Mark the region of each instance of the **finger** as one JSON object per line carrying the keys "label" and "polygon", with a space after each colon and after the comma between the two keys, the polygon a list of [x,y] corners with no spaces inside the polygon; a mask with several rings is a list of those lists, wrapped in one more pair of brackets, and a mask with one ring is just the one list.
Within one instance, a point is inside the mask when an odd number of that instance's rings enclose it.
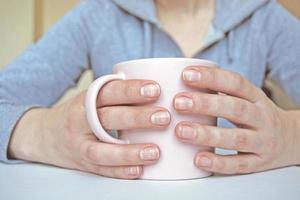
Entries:
{"label": "finger", "polygon": [[261,111],[256,104],[250,103],[251,102],[239,98],[226,95],[210,94],[203,93],[197,92],[184,92],[176,95],[173,102],[174,107],[178,112],[187,113],[207,115],[211,116],[220,117],[227,119],[237,124],[242,124],[251,126],[256,127],[262,123],[262,120],[260,120],[261,115],[260,114]]}
{"label": "finger", "polygon": [[220,92],[245,99],[251,102],[255,102],[260,99],[261,94],[261,90],[257,88],[252,84],[245,78],[238,73],[229,71],[214,67],[192,66],[185,68],[182,74],[182,78],[185,83],[191,86],[198,88],[202,88],[209,89],[215,91]]}
{"label": "finger", "polygon": [[98,115],[102,125],[107,130],[124,130],[131,129],[152,128],[162,128],[168,126],[170,122],[171,118],[169,111],[164,108],[160,107],[140,106],[114,106],[112,107],[105,107],[98,109]]}
{"label": "finger", "polygon": [[99,92],[97,100],[97,106],[99,107],[106,106],[130,104],[136,104],[147,103],[155,101],[159,97],[160,93],[160,88],[159,84],[153,81],[149,80],[119,80],[115,81],[112,81],[106,84]]}
{"label": "finger", "polygon": [[160,156],[160,151],[158,146],[154,144],[139,144],[121,145],[104,143],[96,141],[88,141],[82,148],[81,153],[83,157],[89,162],[93,164],[99,165],[110,166],[116,166],[139,165],[148,165],[156,163]]}
{"label": "finger", "polygon": [[92,173],[103,176],[112,178],[123,179],[135,179],[139,178],[142,174],[143,168],[142,166],[118,166],[116,167],[108,166],[88,165],[87,165],[85,170]]}
{"label": "finger", "polygon": [[261,146],[258,137],[257,133],[251,130],[236,128],[222,128],[210,126],[201,125],[197,123],[187,122],[181,122],[177,124],[175,130],[176,136],[183,142],[199,145],[235,150],[242,152],[253,152],[257,153]]}
{"label": "finger", "polygon": [[260,167],[261,159],[258,155],[254,154],[248,154],[226,155],[217,155],[211,152],[201,152],[196,155],[195,160],[195,165],[199,168],[208,171],[223,174],[244,174],[253,172],[260,171]]}

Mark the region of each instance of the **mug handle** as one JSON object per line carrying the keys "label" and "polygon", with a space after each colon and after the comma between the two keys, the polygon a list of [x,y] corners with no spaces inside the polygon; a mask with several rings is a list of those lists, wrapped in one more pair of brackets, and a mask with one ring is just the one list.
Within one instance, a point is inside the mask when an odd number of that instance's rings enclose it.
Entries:
{"label": "mug handle", "polygon": [[96,103],[98,94],[102,87],[107,83],[114,80],[123,80],[125,79],[125,75],[121,73],[117,73],[119,74],[114,74],[102,76],[92,82],[87,91],[85,101],[85,105],[87,120],[89,125],[91,129],[98,139],[104,142],[118,144],[129,144],[129,141],[123,140],[118,139],[113,137],[108,133],[105,131],[98,117]]}

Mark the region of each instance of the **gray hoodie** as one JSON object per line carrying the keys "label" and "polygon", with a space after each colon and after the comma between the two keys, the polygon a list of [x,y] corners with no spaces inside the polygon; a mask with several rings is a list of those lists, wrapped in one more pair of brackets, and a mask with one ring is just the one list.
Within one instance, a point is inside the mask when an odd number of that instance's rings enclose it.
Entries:
{"label": "gray hoodie", "polygon": [[[0,160],[4,162],[15,162],[7,159],[7,148],[10,136],[15,125],[24,112],[33,107],[48,107],[54,104],[68,88],[75,86],[78,79],[84,70],[91,68],[96,77],[112,72],[112,67],[116,62],[132,59],[151,57],[183,57],[182,52],[172,38],[163,31],[155,13],[155,8],[153,0],[84,0],[62,19],[40,40],[31,46],[8,66],[0,71]],[[257,86],[261,87],[266,77],[268,77],[280,86],[294,101],[300,105],[300,22],[273,0],[216,0],[216,14],[209,33],[204,40],[205,46],[193,57],[208,59],[219,63],[222,68],[240,73]],[[218,124],[224,126],[230,125],[224,120]],[[199,42],[196,37],[194,42]]]}

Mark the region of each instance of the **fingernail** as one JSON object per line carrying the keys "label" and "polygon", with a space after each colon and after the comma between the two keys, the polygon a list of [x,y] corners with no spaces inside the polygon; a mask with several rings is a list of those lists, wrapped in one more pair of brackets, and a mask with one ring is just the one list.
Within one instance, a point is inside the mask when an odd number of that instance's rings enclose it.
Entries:
{"label": "fingernail", "polygon": [[182,110],[191,109],[193,106],[193,100],[191,98],[185,97],[176,97],[175,102],[175,108]]}
{"label": "fingernail", "polygon": [[198,157],[196,161],[197,166],[202,167],[211,167],[212,163],[212,162],[208,157],[204,156],[200,157]]}
{"label": "fingernail", "polygon": [[158,84],[148,84],[144,86],[143,86],[140,91],[141,96],[146,97],[155,97],[159,96],[160,92],[160,88]]}
{"label": "fingernail", "polygon": [[164,125],[169,124],[170,120],[170,116],[169,112],[165,111],[161,111],[157,112],[151,115],[151,121],[153,124],[160,125]]}
{"label": "fingernail", "polygon": [[200,81],[201,79],[201,73],[197,71],[193,70],[185,70],[183,73],[183,79],[187,81]]}
{"label": "fingernail", "polygon": [[193,127],[185,126],[179,126],[179,134],[178,136],[183,139],[189,139],[187,140],[194,139],[196,137],[196,133],[195,129],[191,128]]}
{"label": "fingernail", "polygon": [[140,175],[139,174],[140,172],[140,168],[138,167],[129,167],[125,169],[127,175],[132,176]]}
{"label": "fingernail", "polygon": [[144,148],[141,152],[140,150],[140,155],[139,155],[141,159],[142,160],[146,160],[144,161],[151,160],[157,160],[159,157],[159,150],[155,147],[148,147]]}

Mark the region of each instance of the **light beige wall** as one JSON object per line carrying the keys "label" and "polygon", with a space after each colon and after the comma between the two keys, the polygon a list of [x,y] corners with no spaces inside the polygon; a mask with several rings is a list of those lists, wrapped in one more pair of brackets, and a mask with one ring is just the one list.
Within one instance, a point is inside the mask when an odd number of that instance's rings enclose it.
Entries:
{"label": "light beige wall", "polygon": [[37,36],[41,36],[44,33],[58,20],[68,11],[73,7],[80,1],[78,0],[35,0],[36,4],[36,8],[39,12],[36,12],[36,16],[39,20],[37,22],[36,27],[36,31],[38,31]]}
{"label": "light beige wall", "polygon": [[[284,108],[290,109],[294,108],[298,108],[297,107],[284,93],[278,86],[271,83],[272,82],[267,81],[266,84],[267,87],[270,88],[271,91],[273,91],[273,100],[279,105]],[[279,0],[280,3],[296,16],[300,19],[300,0]]]}
{"label": "light beige wall", "polygon": [[[8,64],[18,55],[35,40],[44,33],[60,18],[80,0],[0,0],[0,45],[1,43],[0,52],[0,68],[5,66]],[[92,79],[92,73],[89,70],[82,75],[76,88],[70,89],[62,98],[58,103],[60,103],[75,95],[80,91],[84,90],[88,86]]]}
{"label": "light beige wall", "polygon": [[6,65],[15,57],[19,54],[32,42],[33,38],[33,0],[0,0],[0,45],[1,43],[0,50],[0,68]]}
{"label": "light beige wall", "polygon": [[299,18],[300,18],[300,1],[298,0],[279,0],[279,2],[291,12]]}

